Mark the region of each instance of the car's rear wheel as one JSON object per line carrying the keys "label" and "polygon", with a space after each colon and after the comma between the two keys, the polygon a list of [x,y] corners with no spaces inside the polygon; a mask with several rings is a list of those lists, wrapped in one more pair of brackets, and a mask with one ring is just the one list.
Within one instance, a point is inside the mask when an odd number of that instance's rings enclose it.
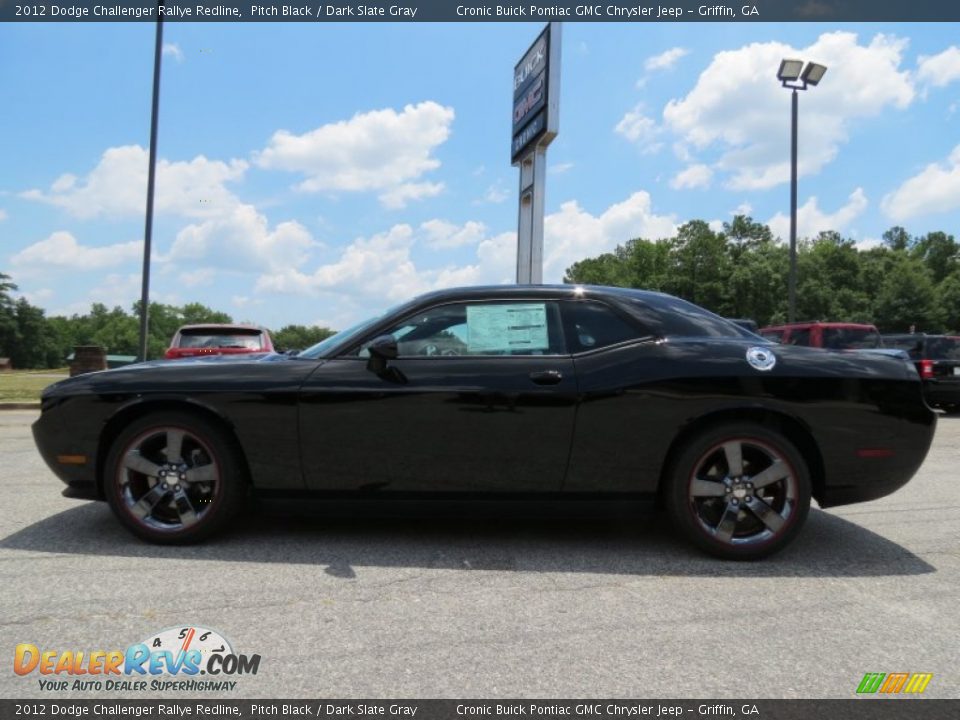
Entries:
{"label": "car's rear wheel", "polygon": [[676,526],[683,535],[705,551],[723,558],[749,560],[768,556],[789,544],[799,532],[809,511],[811,488],[808,466],[794,445],[781,434],[752,423],[730,423],[710,428],[687,442],[674,459],[669,470],[665,498],[668,509]]}
{"label": "car's rear wheel", "polygon": [[199,541],[223,529],[239,511],[245,494],[243,469],[231,439],[220,427],[202,417],[180,412],[164,412],[143,417],[130,424],[113,443],[107,458],[104,491],[111,508],[123,524],[137,536],[155,543],[175,544]]}

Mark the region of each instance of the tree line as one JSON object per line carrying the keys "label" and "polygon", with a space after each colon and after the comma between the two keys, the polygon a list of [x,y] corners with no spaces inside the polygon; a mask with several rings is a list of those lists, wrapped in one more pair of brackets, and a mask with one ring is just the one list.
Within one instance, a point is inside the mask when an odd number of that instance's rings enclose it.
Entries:
{"label": "tree line", "polygon": [[[881,244],[863,250],[854,241],[832,231],[798,242],[796,320],[844,321],[873,323],[883,332],[907,332],[956,333],[960,328],[960,246],[951,235],[939,231],[912,237],[903,227],[893,227],[883,234]],[[674,237],[655,239],[635,238],[607,253],[574,263],[566,272],[564,282],[643,288],[677,295],[725,317],[754,319],[761,326],[787,322],[789,248],[775,239],[768,226],[739,215],[716,231],[700,219],[681,225]]]}
{"label": "tree line", "polygon": [[[9,275],[0,272],[0,357],[10,358],[14,369],[65,367],[67,357],[77,345],[96,345],[106,348],[109,354],[135,356],[139,354],[139,302],[135,303],[129,313],[119,306],[109,309],[101,303],[94,303],[88,313],[81,315],[47,317],[44,310],[32,305],[24,298],[13,299],[12,292],[18,288]],[[148,358],[162,358],[176,330],[182,325],[204,323],[233,323],[230,314],[212,309],[200,303],[188,303],[182,306],[149,303]],[[304,349],[333,334],[329,328],[291,324],[270,333],[277,349]]]}
{"label": "tree line", "polygon": [[[885,332],[907,332],[912,326],[919,332],[956,334],[960,328],[960,246],[951,235],[939,231],[913,237],[901,226],[885,231],[880,245],[866,249],[858,248],[855,241],[832,231],[798,242],[797,320],[872,322]],[[761,326],[787,321],[789,251],[785,244],[776,240],[768,226],[739,215],[716,231],[700,219],[681,225],[673,237],[656,239],[634,238],[608,253],[574,263],[566,272],[563,282],[634,287],[661,291],[682,297],[724,316],[753,319]],[[0,272],[0,357],[9,357],[16,368],[62,367],[75,345],[101,345],[111,354],[137,355],[139,343],[139,302],[128,311],[95,303],[85,315],[48,317],[25,299],[11,296],[17,288],[11,277]],[[147,357],[161,358],[177,328],[185,323],[232,323],[231,315],[194,302],[177,306],[151,302]],[[289,324],[271,334],[278,349],[303,349],[334,333],[328,328]]]}

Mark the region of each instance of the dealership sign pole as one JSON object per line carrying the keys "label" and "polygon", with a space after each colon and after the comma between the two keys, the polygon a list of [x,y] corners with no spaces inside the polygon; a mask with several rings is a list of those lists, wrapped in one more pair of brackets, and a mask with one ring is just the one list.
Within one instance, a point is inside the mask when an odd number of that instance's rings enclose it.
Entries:
{"label": "dealership sign pole", "polygon": [[518,224],[517,269],[516,280],[518,284],[542,284],[546,148],[558,133],[561,30],[561,23],[550,22],[514,68],[511,162],[520,169]]}

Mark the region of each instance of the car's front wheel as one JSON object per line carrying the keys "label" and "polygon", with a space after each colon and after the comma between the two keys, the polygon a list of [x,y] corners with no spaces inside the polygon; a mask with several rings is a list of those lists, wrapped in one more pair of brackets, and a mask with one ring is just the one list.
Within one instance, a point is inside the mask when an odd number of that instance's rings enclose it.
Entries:
{"label": "car's front wheel", "polygon": [[730,423],[710,428],[687,442],[675,457],[668,471],[665,499],[674,523],[683,535],[705,551],[723,558],[749,560],[764,557],[780,550],[796,537],[808,515],[811,493],[811,484],[807,465],[795,446],[781,434],[752,423]]}
{"label": "car's front wheel", "polygon": [[239,510],[243,500],[245,487],[243,469],[231,439],[220,427],[202,417],[180,412],[162,412],[140,418],[132,423],[117,437],[108,454],[104,484],[105,495],[112,509],[123,524],[137,536],[156,543],[175,544],[199,541],[223,529]]}

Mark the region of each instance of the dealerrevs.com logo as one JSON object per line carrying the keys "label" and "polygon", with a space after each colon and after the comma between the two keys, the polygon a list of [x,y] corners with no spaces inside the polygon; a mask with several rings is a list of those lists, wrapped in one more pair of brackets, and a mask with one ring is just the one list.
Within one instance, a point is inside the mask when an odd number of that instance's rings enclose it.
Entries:
{"label": "dealerrevs.com logo", "polygon": [[234,690],[239,683],[231,677],[257,674],[261,658],[259,654],[248,655],[236,653],[230,642],[217,631],[197,626],[168,628],[122,650],[73,650],[43,649],[32,643],[17,644],[14,656],[14,672],[21,676],[36,676],[41,690],[57,691],[76,690],[109,691],[217,691]]}

